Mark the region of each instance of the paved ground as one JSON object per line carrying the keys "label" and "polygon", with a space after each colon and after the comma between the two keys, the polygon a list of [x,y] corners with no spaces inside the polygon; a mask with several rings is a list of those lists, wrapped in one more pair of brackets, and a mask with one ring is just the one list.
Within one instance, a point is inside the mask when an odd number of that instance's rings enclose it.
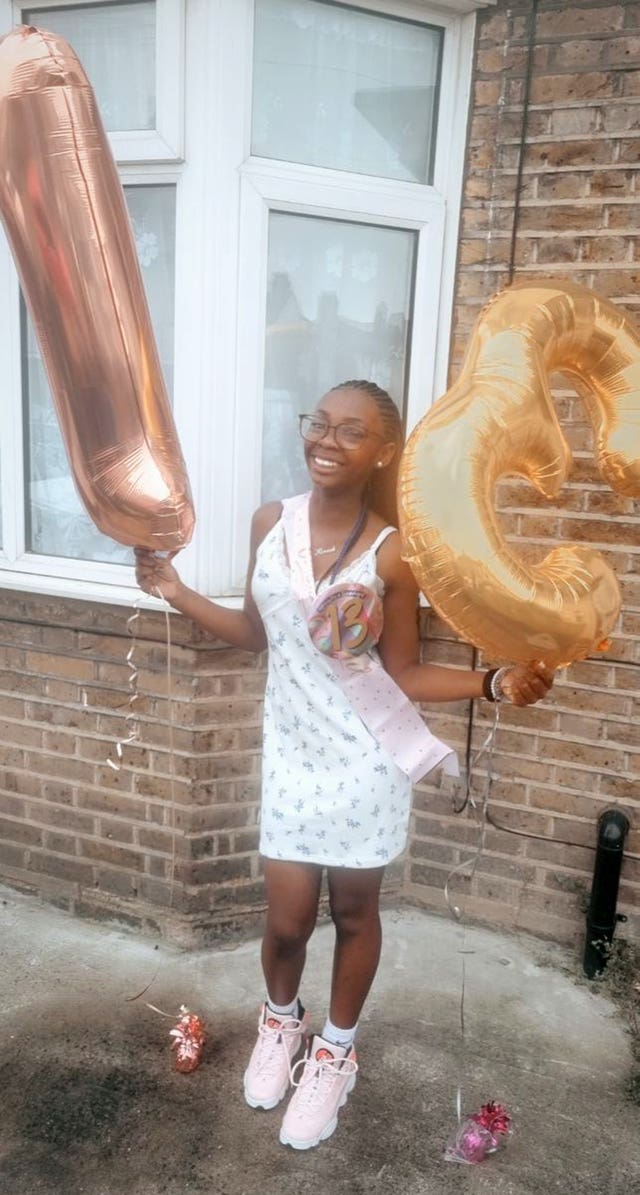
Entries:
{"label": "paved ground", "polygon": [[[517,1119],[516,1133],[503,1152],[472,1168],[443,1162],[442,1144],[455,1124],[454,1100],[461,1065],[459,1013],[461,929],[451,921],[408,911],[385,913],[386,946],[382,967],[359,1036],[361,1075],[333,1140],[304,1155],[278,1145],[279,1112],[253,1112],[242,1102],[241,1078],[253,1035],[261,985],[257,943],[244,944],[233,950],[186,955],[103,926],[89,925],[6,890],[0,893],[0,1091],[0,1190],[3,1195],[297,1195],[448,1195],[455,1192],[492,1195],[638,1195],[640,1191],[640,1115],[623,1094],[630,1063],[628,1039],[613,1006],[566,974],[573,963],[561,950],[477,930],[467,931],[467,1042],[463,1084],[468,1111],[492,1096],[507,1103]],[[158,972],[147,999],[170,1011],[184,1001],[207,1017],[213,1038],[204,1065],[190,1077],[171,1071],[166,1022],[139,1002],[127,1003]],[[331,948],[331,928],[323,926],[313,938],[303,996],[308,1005],[323,1014]]]}

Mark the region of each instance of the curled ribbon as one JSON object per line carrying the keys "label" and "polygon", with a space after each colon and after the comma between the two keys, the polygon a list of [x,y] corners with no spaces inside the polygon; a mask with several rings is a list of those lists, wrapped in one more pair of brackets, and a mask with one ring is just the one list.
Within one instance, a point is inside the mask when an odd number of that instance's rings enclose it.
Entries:
{"label": "curled ribbon", "polygon": [[[139,743],[140,739],[140,730],[137,711],[135,707],[140,698],[139,687],[139,671],[135,659],[139,619],[141,614],[140,605],[142,598],[137,598],[134,604],[133,612],[127,620],[127,631],[132,641],[125,658],[129,671],[128,685],[129,689],[128,708],[125,718],[126,736],[116,742],[114,756],[109,755],[106,762],[114,771],[119,772],[122,766],[125,747]],[[155,594],[163,604],[164,609],[167,655],[166,673],[167,677],[167,716],[169,747],[171,826],[171,852],[169,908],[173,908],[175,887],[176,847],[175,747],[173,719],[172,667],[171,662],[172,642],[169,604],[158,589]]]}
{"label": "curled ribbon", "polygon": [[138,687],[139,677],[139,670],[135,661],[135,653],[140,615],[140,597],[134,603],[133,612],[127,620],[127,632],[131,638],[131,643],[126,655],[126,663],[129,669],[128,686],[129,690],[128,707],[125,719],[125,725],[127,732],[124,738],[118,740],[115,746],[115,759],[110,755],[105,762],[118,773],[121,769],[125,747],[139,742],[140,735],[138,719],[135,706],[140,696]]}
{"label": "curled ribbon", "polygon": [[[454,903],[449,887],[454,877],[464,875],[471,881],[484,851],[488,821],[488,810],[493,783],[493,757],[501,706],[496,702],[494,706],[494,716],[492,725],[485,739],[470,761],[467,774],[465,800],[461,808],[469,804],[475,814],[478,828],[478,838],[474,854],[449,871],[444,886],[444,896],[447,907],[452,916],[462,926],[461,959],[461,981],[459,1011],[461,1050],[460,1074],[464,1075],[466,1068],[466,1037],[465,1014],[466,992],[466,955],[474,952],[466,950],[467,926],[462,909]],[[472,788],[472,775],[474,768],[487,755],[487,776],[481,802],[477,801]],[[458,1082],[456,1094],[456,1112],[458,1123],[462,1124],[462,1077]]]}

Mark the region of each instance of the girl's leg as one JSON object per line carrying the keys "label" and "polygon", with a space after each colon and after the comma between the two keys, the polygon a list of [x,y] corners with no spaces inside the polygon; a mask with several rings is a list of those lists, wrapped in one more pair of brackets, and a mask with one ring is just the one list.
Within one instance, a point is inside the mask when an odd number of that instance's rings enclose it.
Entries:
{"label": "girl's leg", "polygon": [[262,962],[268,995],[278,1005],[288,1005],[297,995],[306,956],[306,944],[316,924],[322,869],[318,865],[265,859],[264,870],[268,907],[266,928],[262,944]]}
{"label": "girl's leg", "polygon": [[377,970],[381,946],[381,927],[379,913],[379,893],[384,871],[383,867],[368,869],[329,868],[328,873],[331,913],[336,929],[336,942],[333,968],[330,1013],[330,1018],[334,1026],[347,1029],[355,1026]]}

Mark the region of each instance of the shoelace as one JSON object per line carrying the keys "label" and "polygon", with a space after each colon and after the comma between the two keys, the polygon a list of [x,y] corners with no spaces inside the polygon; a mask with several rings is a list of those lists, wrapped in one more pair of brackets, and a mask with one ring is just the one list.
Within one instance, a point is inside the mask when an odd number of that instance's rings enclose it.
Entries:
{"label": "shoelace", "polygon": [[[306,1057],[299,1060],[290,1070],[290,1076],[291,1084],[297,1088],[297,1101],[299,1105],[318,1107],[326,1097],[327,1091],[338,1077],[354,1074],[358,1071],[358,1065],[356,1061],[347,1057],[341,1058],[316,1060],[310,1057]],[[303,1068],[300,1079],[295,1077],[299,1067]]]}
{"label": "shoelace", "polygon": [[287,1066],[289,1066],[289,1054],[286,1043],[286,1038],[300,1033],[302,1026],[302,1022],[294,1017],[281,1022],[277,1028],[269,1026],[266,1022],[259,1025],[258,1032],[261,1040],[259,1055],[257,1061],[257,1069],[262,1072],[268,1073],[274,1070],[279,1063],[279,1050],[281,1046],[286,1052]]}

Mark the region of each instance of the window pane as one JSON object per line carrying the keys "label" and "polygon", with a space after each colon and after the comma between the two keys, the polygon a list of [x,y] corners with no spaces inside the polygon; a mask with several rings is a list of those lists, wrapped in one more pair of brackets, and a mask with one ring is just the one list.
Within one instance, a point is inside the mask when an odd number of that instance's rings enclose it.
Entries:
{"label": "window pane", "polygon": [[46,7],[23,10],[24,24],[32,24],[61,36],[70,43],[77,54],[94,88],[103,123],[108,131],[155,129],[156,120],[155,100],[156,8],[155,0],[131,0],[131,2],[99,5],[81,5],[62,8]]}
{"label": "window pane", "polygon": [[[27,442],[26,480],[27,488],[27,548],[34,553],[128,564],[132,559],[131,551],[98,532],[84,510],[71,478],[66,454],[32,324],[25,316],[26,333],[23,356],[25,374]],[[167,388],[171,394],[173,378],[175,199],[175,187],[167,185],[126,187],[125,191]]]}
{"label": "window pane", "polygon": [[254,57],[254,85],[252,151],[255,155],[410,181],[431,182],[443,34],[441,29],[315,0],[257,0]]}
{"label": "window pane", "polygon": [[309,487],[298,430],[297,414],[312,410],[320,397],[334,385],[349,379],[369,379],[388,390],[401,408],[404,397],[408,335],[411,312],[416,236],[414,232],[328,219],[274,212],[270,217],[263,438],[262,499],[268,501],[292,495]]}

